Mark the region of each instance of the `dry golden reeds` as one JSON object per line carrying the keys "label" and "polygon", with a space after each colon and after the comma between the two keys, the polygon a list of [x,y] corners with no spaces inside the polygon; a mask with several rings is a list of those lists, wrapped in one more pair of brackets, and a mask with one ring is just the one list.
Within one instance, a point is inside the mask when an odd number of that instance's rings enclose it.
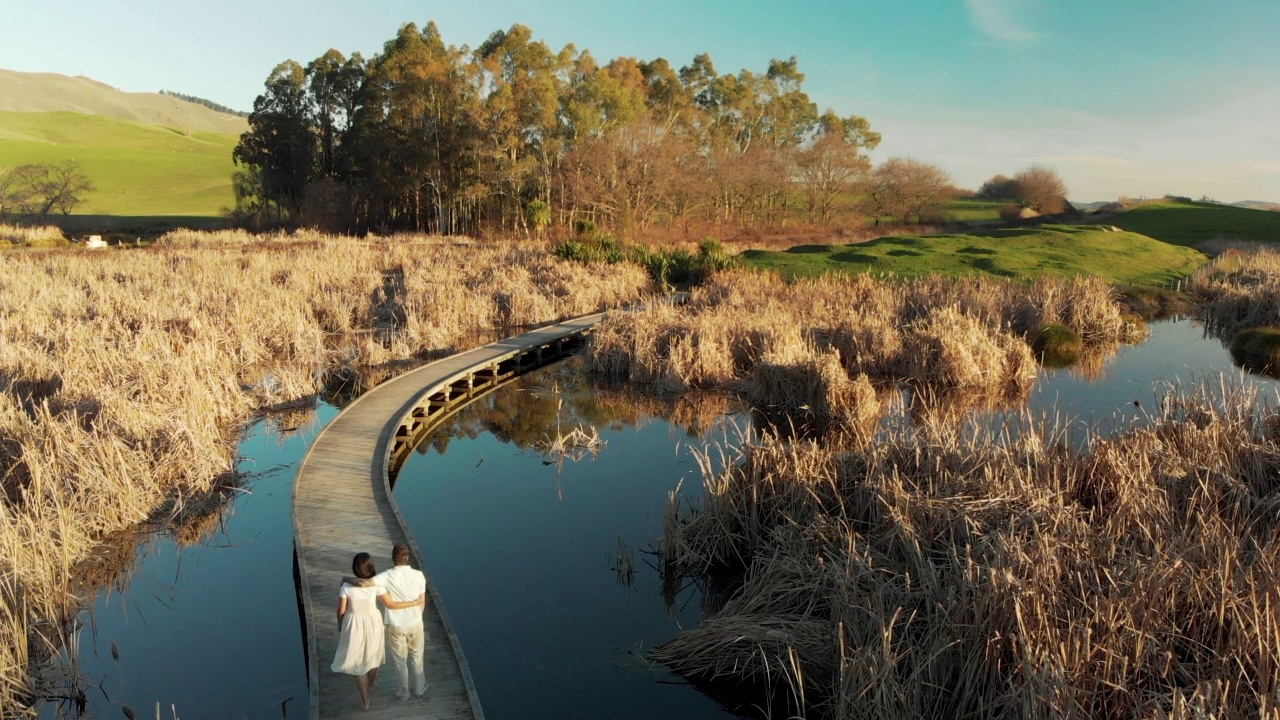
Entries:
{"label": "dry golden reeds", "polygon": [[837,452],[808,441],[790,442],[767,436],[723,451],[733,462],[702,460],[705,491],[693,507],[673,496],[662,554],[677,575],[734,579],[729,600],[700,626],[658,649],[656,658],[689,676],[755,681],[787,689],[810,717],[863,718],[1041,717],[1046,718],[1280,718],[1280,433],[1280,416],[1247,391],[1224,385],[1177,395],[1163,418],[1115,437],[1092,436],[1082,446],[1068,444],[1053,421],[1022,420],[1016,427],[975,431],[944,425],[907,426],[860,450]]}
{"label": "dry golden reeds", "polygon": [[[622,305],[635,300],[649,283],[642,269],[630,266],[587,267],[558,260],[540,249],[454,246],[448,242],[373,242],[309,234],[292,243],[255,243],[250,236],[182,232],[166,237],[158,248],[94,255],[70,252],[0,254],[0,462],[3,468],[0,529],[0,707],[10,708],[29,694],[27,630],[54,626],[68,615],[69,582],[77,566],[105,537],[153,517],[176,497],[202,496],[220,473],[230,472],[240,426],[257,409],[285,407],[319,392],[327,368],[376,366],[463,349],[483,335]],[[211,514],[194,513],[187,536],[200,537]]]}
{"label": "dry golden reeds", "polygon": [[[935,390],[975,391],[999,398],[1025,396],[1039,371],[1026,336],[1046,323],[1062,324],[1083,339],[1088,350],[1141,338],[1146,329],[1126,316],[1114,290],[1100,279],[1047,277],[1030,284],[980,277],[953,278],[929,277],[908,281],[867,275],[831,275],[786,283],[771,273],[733,271],[718,274],[692,293],[688,304],[614,316],[589,340],[589,370],[600,377],[643,385],[660,392],[684,392],[691,388],[735,389],[765,405],[762,410],[814,411],[830,393],[816,387],[838,388],[834,375],[815,385],[818,369],[830,366],[825,358],[838,357],[848,382],[863,376],[878,382],[905,382]],[[845,418],[790,417],[797,424],[867,426],[865,416]],[[827,409],[870,408],[870,403],[835,403]]]}
{"label": "dry golden reeds", "polygon": [[0,223],[0,242],[6,242],[17,245],[29,246],[34,245],[67,244],[62,229],[55,226],[29,226]]}
{"label": "dry golden reeds", "polygon": [[1280,327],[1280,253],[1267,248],[1260,248],[1250,251],[1228,250],[1194,275],[1188,284],[1188,292],[1200,300],[1209,330],[1223,339],[1229,339],[1240,330],[1264,327]]}

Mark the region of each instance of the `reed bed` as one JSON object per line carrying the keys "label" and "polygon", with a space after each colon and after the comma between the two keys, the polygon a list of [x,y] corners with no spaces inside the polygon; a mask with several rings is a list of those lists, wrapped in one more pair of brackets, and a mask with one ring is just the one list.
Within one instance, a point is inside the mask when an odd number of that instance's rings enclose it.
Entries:
{"label": "reed bed", "polygon": [[1203,308],[1210,331],[1227,340],[1240,330],[1264,327],[1280,327],[1280,253],[1265,247],[1247,251],[1228,249],[1190,279],[1187,291],[1199,300]]}
{"label": "reed bed", "polygon": [[32,696],[31,663],[62,643],[60,632],[76,606],[75,570],[106,537],[169,510],[190,523],[188,536],[201,536],[207,512],[177,513],[185,498],[204,498],[231,467],[239,430],[252,413],[314,397],[333,368],[359,368],[460,350],[488,331],[505,331],[635,301],[649,285],[643,270],[625,265],[595,268],[559,261],[541,249],[456,247],[448,243],[365,241],[319,235],[292,244],[240,242],[245,238],[184,232],[151,249],[92,254],[68,252],[0,255],[0,453],[4,492],[0,503],[0,715],[6,715]]}
{"label": "reed bed", "polygon": [[670,578],[694,577],[713,598],[727,598],[698,626],[656,650],[655,658],[693,679],[757,683],[789,694],[787,716],[843,718],[1280,718],[1280,415],[1248,391],[1223,384],[1178,394],[1163,417],[1116,435],[1070,444],[1055,419],[1024,419],[1003,429],[931,424],[904,426],[862,449],[838,451],[814,442],[747,436],[735,447],[713,446],[700,456],[705,490],[696,502],[674,494],[667,515],[662,552]]}
{"label": "reed bed", "polygon": [[[1000,396],[1024,396],[1038,373],[1027,336],[1049,323],[1069,328],[1088,348],[1109,347],[1143,338],[1146,326],[1124,312],[1116,292],[1101,279],[1045,277],[1030,284],[975,277],[955,279],[932,277],[909,281],[867,275],[835,276],[786,283],[773,274],[733,271],[717,274],[682,306],[655,307],[641,313],[616,315],[589,340],[589,371],[600,377],[643,385],[659,392],[683,392],[691,388],[735,388],[768,407],[807,406],[807,421],[822,427],[844,424],[849,405],[817,400],[829,395],[815,385],[818,369],[838,362],[850,382],[904,382],[941,389],[970,390]],[[829,373],[823,382],[828,389],[840,385]],[[863,423],[860,410],[852,424]]]}
{"label": "reed bed", "polygon": [[29,226],[0,223],[0,241],[6,241],[11,244],[25,246],[59,244],[67,244],[61,229],[56,226]]}

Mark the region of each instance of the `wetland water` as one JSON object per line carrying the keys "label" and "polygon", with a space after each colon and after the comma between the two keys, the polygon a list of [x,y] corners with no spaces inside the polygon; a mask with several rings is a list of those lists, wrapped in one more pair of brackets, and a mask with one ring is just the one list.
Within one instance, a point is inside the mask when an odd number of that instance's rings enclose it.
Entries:
{"label": "wetland water", "polygon": [[[701,480],[687,449],[724,437],[726,421],[748,422],[723,402],[699,397],[667,405],[591,386],[570,362],[529,375],[461,411],[408,460],[400,475],[395,495],[425,555],[425,562],[457,628],[489,719],[549,717],[702,718],[730,715],[713,701],[644,661],[639,653],[697,622],[701,603],[691,589],[681,590],[669,612],[660,580],[642,552],[660,537],[667,495],[679,483],[696,498]],[[81,618],[77,672],[86,680],[87,717],[120,718],[127,705],[137,716],[197,719],[306,717],[306,677],[292,566],[291,490],[296,467],[316,433],[338,410],[323,403],[308,421],[262,421],[246,429],[239,468],[257,475],[200,537],[164,533],[121,546],[115,557],[117,578],[97,591]],[[1155,322],[1148,342],[1121,348],[1099,371],[1045,370],[1027,404],[1034,413],[1052,409],[1081,423],[1122,426],[1156,409],[1163,381],[1192,382],[1226,372],[1239,377],[1227,351],[1190,320]],[[596,428],[604,444],[596,456],[553,464],[533,445],[558,429],[565,432],[581,425]],[[73,703],[44,702],[40,717],[78,717]],[[1274,401],[1278,383],[1249,375],[1246,381]]]}

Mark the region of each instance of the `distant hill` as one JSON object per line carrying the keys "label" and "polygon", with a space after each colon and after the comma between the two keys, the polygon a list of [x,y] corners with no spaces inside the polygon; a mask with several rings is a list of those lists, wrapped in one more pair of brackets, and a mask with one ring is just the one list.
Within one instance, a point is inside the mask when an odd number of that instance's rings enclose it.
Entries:
{"label": "distant hill", "polygon": [[102,116],[142,124],[172,128],[188,132],[213,132],[239,135],[247,130],[247,121],[242,117],[221,112],[187,100],[158,93],[135,93],[125,92],[86,77],[73,77],[50,73],[27,73],[0,69],[0,112],[42,113],[53,112],[71,112]]}
{"label": "distant hill", "polygon": [[1271,212],[1219,204],[1166,199],[1137,206],[1106,221],[1128,231],[1139,233],[1169,243],[1193,247],[1201,243],[1217,239],[1265,242],[1280,242],[1280,213]]}
{"label": "distant hill", "polygon": [[1084,212],[1091,212],[1108,206],[1114,204],[1114,201],[1077,202],[1073,201],[1070,203],[1078,210]]}
{"label": "distant hill", "polygon": [[1280,211],[1280,203],[1276,203],[1263,201],[1242,201],[1233,204],[1234,206],[1249,209],[1272,211]]}

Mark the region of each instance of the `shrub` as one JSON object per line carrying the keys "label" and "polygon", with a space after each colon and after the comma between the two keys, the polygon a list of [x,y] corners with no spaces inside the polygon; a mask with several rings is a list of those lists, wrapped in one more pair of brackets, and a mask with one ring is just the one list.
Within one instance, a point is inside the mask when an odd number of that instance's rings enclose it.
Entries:
{"label": "shrub", "polygon": [[1230,350],[1234,359],[1241,365],[1256,369],[1267,374],[1280,374],[1280,328],[1264,327],[1243,330],[1235,334],[1231,341]]}
{"label": "shrub", "polygon": [[598,227],[597,223],[590,219],[582,218],[574,221],[574,229],[576,234],[580,236],[594,236],[598,231]]}
{"label": "shrub", "polygon": [[578,262],[584,264],[592,264],[599,260],[600,254],[596,248],[584,242],[570,240],[555,245],[552,250],[554,255],[560,259]]}
{"label": "shrub", "polygon": [[1051,367],[1064,367],[1072,364],[1078,360],[1083,349],[1083,341],[1072,329],[1060,323],[1045,323],[1036,328],[1030,336],[1030,345],[1044,366]]}
{"label": "shrub", "polygon": [[1014,204],[1005,204],[999,210],[999,217],[1006,222],[1015,222],[1021,219],[1022,206]]}

